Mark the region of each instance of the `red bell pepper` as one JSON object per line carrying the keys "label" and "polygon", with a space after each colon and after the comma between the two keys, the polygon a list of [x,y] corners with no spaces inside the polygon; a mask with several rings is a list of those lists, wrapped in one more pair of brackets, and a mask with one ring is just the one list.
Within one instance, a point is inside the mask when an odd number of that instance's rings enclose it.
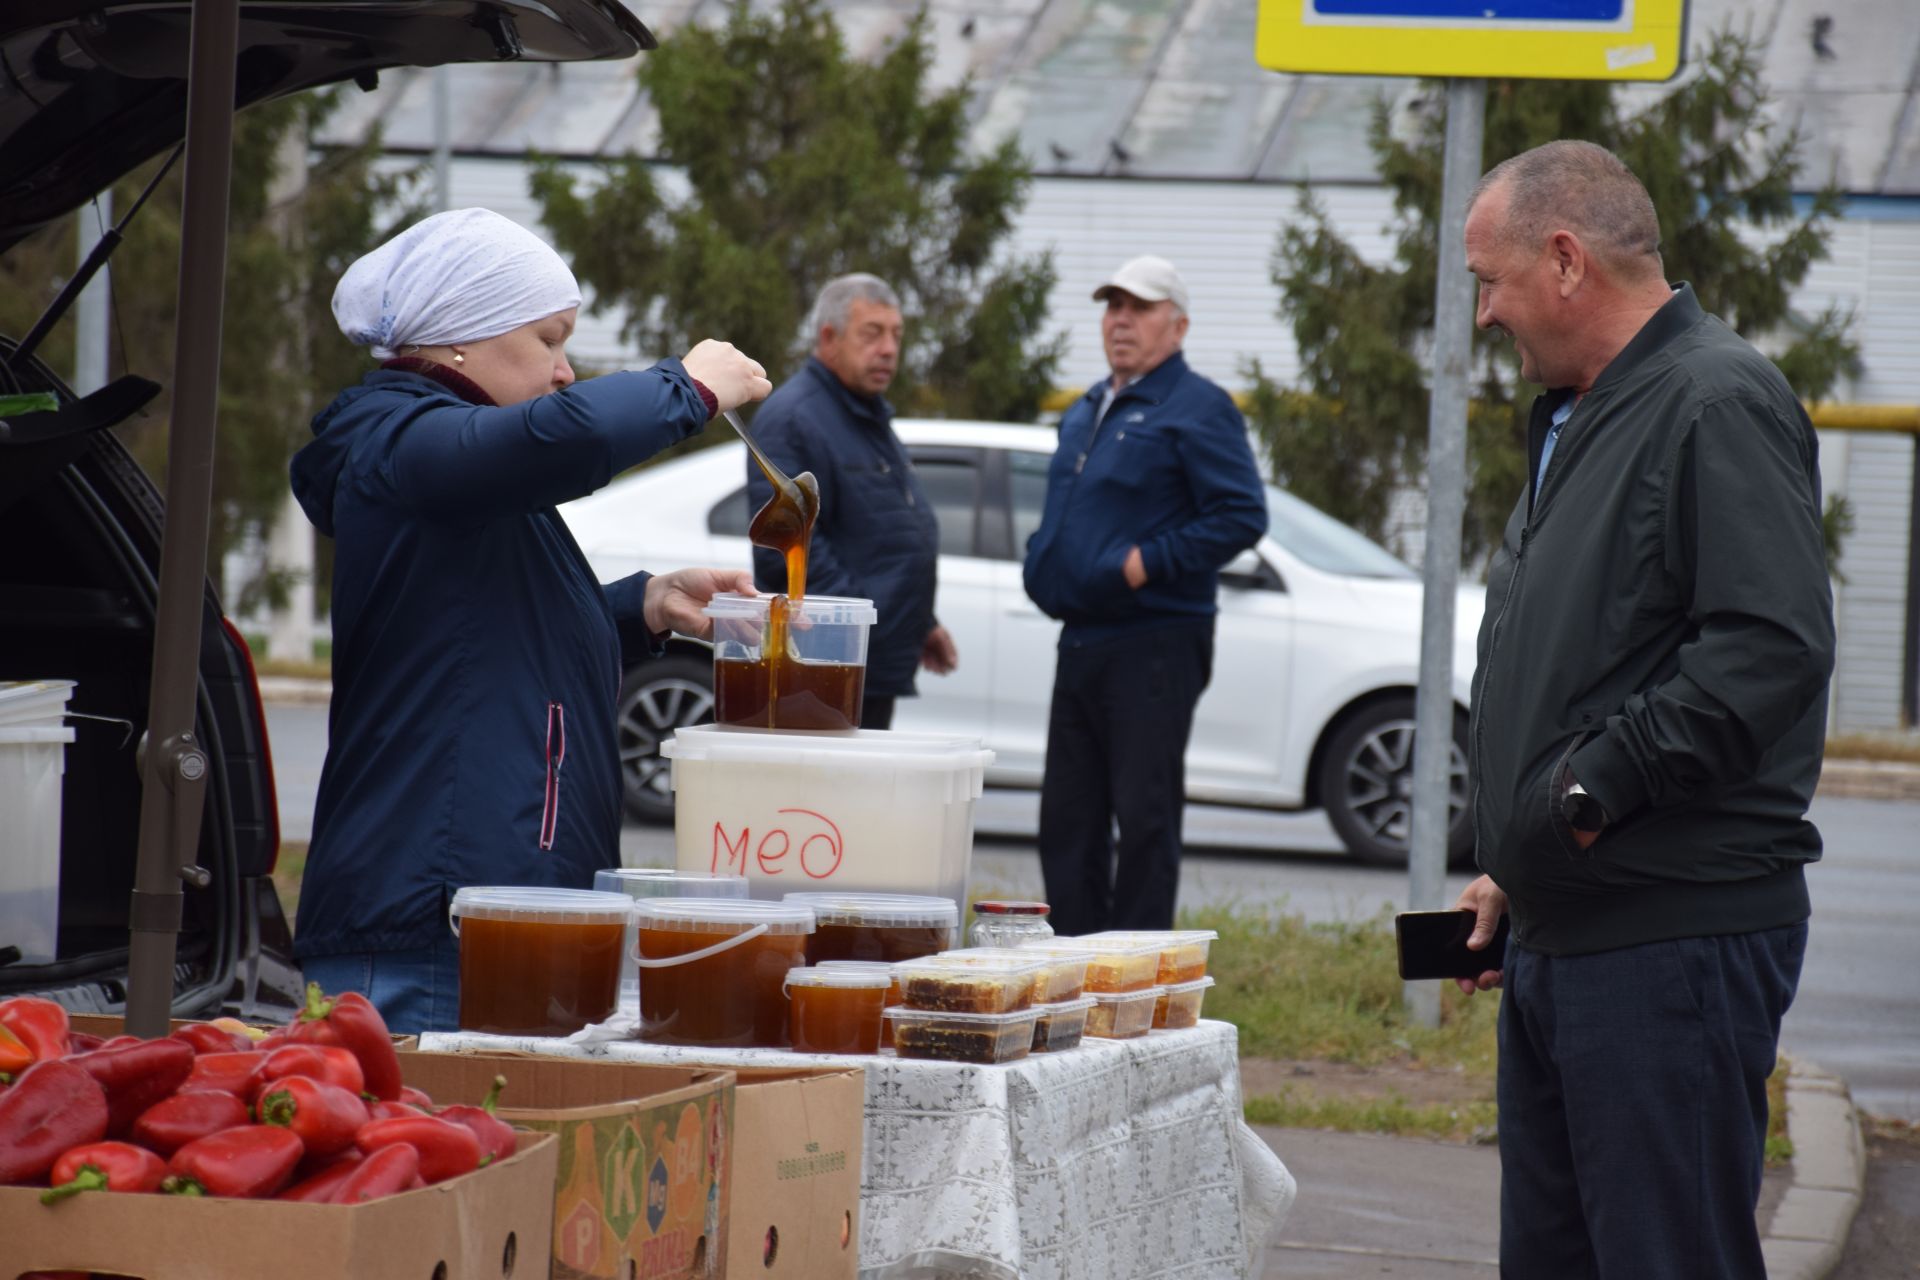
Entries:
{"label": "red bell pepper", "polygon": [[369,1155],[392,1143],[406,1143],[415,1148],[419,1156],[421,1177],[431,1185],[470,1172],[479,1167],[481,1152],[479,1140],[473,1132],[464,1126],[421,1114],[371,1121],[359,1131],[356,1140],[360,1150]]}
{"label": "red bell pepper", "polygon": [[437,1109],[431,1097],[423,1091],[410,1085],[403,1085],[398,1101],[416,1108],[428,1114],[435,1114]]}
{"label": "red bell pepper", "polygon": [[105,1046],[106,1042],[101,1036],[75,1030],[69,1030],[69,1055],[93,1051]]}
{"label": "red bell pepper", "polygon": [[207,1023],[190,1023],[171,1032],[171,1038],[190,1044],[197,1054],[221,1054],[255,1049],[253,1042],[244,1036],[238,1035]]}
{"label": "red bell pepper", "polygon": [[17,1036],[4,1026],[0,1026],[0,1076],[11,1077],[22,1071],[36,1060],[34,1052]]}
{"label": "red bell pepper", "polygon": [[380,1101],[376,1100],[368,1103],[369,1116],[370,1120],[403,1119],[428,1114],[414,1105],[398,1101]]}
{"label": "red bell pepper", "polygon": [[0,1024],[31,1051],[38,1062],[65,1057],[70,1051],[70,1025],[65,1008],[50,1000],[36,997],[17,997],[0,1001]]}
{"label": "red bell pepper", "polygon": [[67,1059],[87,1072],[102,1086],[109,1108],[108,1136],[117,1138],[125,1134],[146,1110],[174,1093],[188,1077],[197,1060],[189,1045],[173,1039],[156,1039],[101,1049]]}
{"label": "red bell pepper", "polygon": [[123,1142],[106,1141],[76,1147],[63,1154],[53,1166],[50,1189],[42,1194],[41,1202],[50,1205],[83,1191],[102,1190],[126,1193],[145,1193],[157,1191],[170,1172],[167,1163],[149,1150]]}
{"label": "red bell pepper", "polygon": [[256,1098],[278,1080],[293,1075],[304,1076],[338,1086],[357,1097],[365,1090],[364,1074],[356,1057],[346,1049],[336,1046],[298,1044],[284,1046],[267,1054],[260,1079],[256,1086]]}
{"label": "red bell pepper", "polygon": [[412,1189],[420,1180],[421,1158],[417,1150],[410,1144],[402,1142],[384,1146],[367,1156],[337,1188],[332,1203],[357,1204]]}
{"label": "red bell pepper", "polygon": [[108,1109],[105,1094],[91,1075],[68,1061],[41,1061],[28,1068],[11,1087],[0,1093],[0,1185],[35,1180],[49,1171],[61,1154],[77,1146],[100,1141],[107,1129]]}
{"label": "red bell pepper", "polygon": [[176,1094],[154,1105],[136,1120],[130,1134],[132,1141],[167,1157],[194,1141],[219,1132],[247,1125],[250,1119],[247,1103],[233,1094],[215,1091]]}
{"label": "red bell pepper", "polygon": [[353,1052],[363,1068],[366,1091],[379,1100],[398,1100],[402,1086],[399,1060],[386,1023],[373,1004],[359,993],[351,992],[327,999],[316,982],[307,987],[308,1005],[290,1028],[294,1042],[341,1046]]}
{"label": "red bell pepper", "polygon": [[473,1131],[481,1146],[483,1166],[497,1159],[505,1159],[516,1153],[517,1139],[513,1128],[498,1118],[496,1111],[500,1095],[507,1083],[506,1076],[496,1075],[489,1091],[479,1106],[451,1105],[438,1112],[438,1118],[465,1126]]}
{"label": "red bell pepper", "polygon": [[330,1155],[354,1146],[357,1132],[371,1120],[366,1105],[354,1094],[340,1087],[303,1076],[288,1076],[274,1083],[258,1097],[256,1109],[260,1123],[284,1126],[298,1135],[307,1151],[319,1156]]}
{"label": "red bell pepper", "polygon": [[216,1091],[230,1093],[242,1099],[251,1098],[265,1065],[265,1056],[253,1051],[201,1053],[194,1060],[189,1075],[179,1087],[180,1092]]}
{"label": "red bell pepper", "polygon": [[331,1203],[341,1183],[355,1172],[356,1168],[367,1159],[355,1148],[350,1148],[331,1161],[280,1192],[275,1199],[303,1203]]}
{"label": "red bell pepper", "polygon": [[299,1138],[288,1129],[272,1125],[246,1125],[198,1139],[175,1152],[169,1163],[173,1174],[162,1189],[181,1194],[199,1194],[238,1198],[262,1198],[271,1197],[289,1182],[305,1151]]}

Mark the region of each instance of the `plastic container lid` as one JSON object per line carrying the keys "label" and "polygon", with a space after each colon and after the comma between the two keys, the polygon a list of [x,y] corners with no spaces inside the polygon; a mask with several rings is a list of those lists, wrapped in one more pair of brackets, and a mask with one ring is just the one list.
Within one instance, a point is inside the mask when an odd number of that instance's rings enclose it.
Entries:
{"label": "plastic container lid", "polygon": [[0,681],[0,726],[21,727],[58,727],[63,724],[66,706],[76,686],[72,680]]}
{"label": "plastic container lid", "polygon": [[[877,621],[877,612],[871,599],[808,595],[800,601],[796,616],[801,622],[813,625],[870,625]],[[765,619],[770,612],[771,595],[749,596],[737,593],[715,594],[703,612],[704,616],[716,619]],[[789,602],[790,617],[795,614]]]}
{"label": "plastic container lid", "polygon": [[786,987],[800,986],[866,990],[889,990],[892,984],[891,976],[883,966],[876,970],[861,970],[848,967],[830,967],[824,966],[794,968],[787,971],[784,981]]}
{"label": "plastic container lid", "polygon": [[768,934],[811,934],[814,930],[814,913],[807,906],[751,900],[711,898],[655,898],[635,900],[628,899],[640,928],[655,931],[708,933],[738,933],[764,925]]}
{"label": "plastic container lid", "polygon": [[1188,994],[1217,985],[1213,976],[1204,976],[1199,978],[1182,982],[1166,984],[1158,989],[1170,997]]}
{"label": "plastic container lid", "polygon": [[869,893],[836,893],[817,891],[797,891],[784,894],[784,901],[806,906],[813,910],[817,926],[920,927],[958,927],[959,905],[950,899],[924,895]]}
{"label": "plastic container lid", "polygon": [[1160,931],[1131,931],[1115,930],[1083,935],[1079,940],[1090,944],[1099,943],[1103,951],[1114,945],[1127,946],[1152,946],[1163,949],[1172,946],[1209,942],[1218,938],[1217,931],[1209,929],[1177,929]]}
{"label": "plastic container lid", "polygon": [[1049,962],[1041,958],[1026,960],[1005,949],[983,948],[975,950],[980,954],[964,954],[949,952],[894,963],[894,971],[904,979],[916,975],[951,976],[955,971],[975,970],[1001,976],[1046,973],[1050,967]]}
{"label": "plastic container lid", "polygon": [[624,924],[633,909],[633,901],[624,894],[588,890],[507,886],[499,887],[462,887],[456,891],[448,912],[455,921],[464,918],[547,924]]}
{"label": "plastic container lid", "polygon": [[622,868],[601,869],[595,873],[595,890],[623,893],[633,899],[664,897],[710,897],[745,899],[748,895],[747,877],[734,875],[721,875],[656,868]]}
{"label": "plastic container lid", "polygon": [[1035,1005],[1033,1007],[1043,1019],[1063,1015],[1068,1015],[1092,1008],[1097,1002],[1095,996],[1087,995],[1076,999]]}
{"label": "plastic container lid", "polygon": [[973,909],[977,915],[998,915],[1045,916],[1050,913],[1050,905],[1046,902],[1026,900],[981,900],[973,903]]}
{"label": "plastic container lid", "polygon": [[1164,944],[1157,942],[1140,942],[1118,939],[1098,939],[1094,934],[1077,937],[1056,936],[1051,938],[1023,940],[1018,945],[1019,949],[1056,953],[1070,952],[1098,956],[1117,956],[1158,955]]}
{"label": "plastic container lid", "polygon": [[897,1022],[919,1022],[956,1023],[972,1027],[1005,1027],[1038,1020],[1046,1010],[1044,1006],[1033,1006],[1026,1009],[1000,1013],[970,1013],[914,1009],[903,1006],[889,1006],[884,1011],[884,1016]]}
{"label": "plastic container lid", "polygon": [[1124,992],[1089,992],[1086,997],[1100,1004],[1125,1005],[1133,1003],[1156,1001],[1164,996],[1168,988],[1156,985],[1134,991]]}

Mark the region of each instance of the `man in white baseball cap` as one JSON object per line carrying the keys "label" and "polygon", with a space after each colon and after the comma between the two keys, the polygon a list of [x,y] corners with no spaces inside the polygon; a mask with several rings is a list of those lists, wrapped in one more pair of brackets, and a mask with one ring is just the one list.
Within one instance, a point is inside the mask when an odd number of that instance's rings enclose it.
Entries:
{"label": "man in white baseball cap", "polygon": [[1210,678],[1219,569],[1264,534],[1267,522],[1264,491],[1241,416],[1227,392],[1189,369],[1179,349],[1189,326],[1187,288],[1172,263],[1146,255],[1125,263],[1092,293],[1105,307],[1101,329],[1110,371],[1063,415],[1040,525],[1026,546],[1025,587],[1039,608],[1062,621],[1042,786],[1040,848],[1052,923],[1060,934],[1077,935],[1108,928],[1159,929],[1171,927],[1178,887],[1185,753],[1195,705]]}

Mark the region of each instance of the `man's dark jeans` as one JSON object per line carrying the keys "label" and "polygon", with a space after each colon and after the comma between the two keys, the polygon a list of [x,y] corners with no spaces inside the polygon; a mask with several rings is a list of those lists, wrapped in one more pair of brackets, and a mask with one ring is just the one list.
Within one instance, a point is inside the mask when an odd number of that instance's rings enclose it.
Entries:
{"label": "man's dark jeans", "polygon": [[1505,962],[1498,1030],[1499,1142],[1502,1162],[1501,1274],[1514,1280],[1763,1280],[1765,1273],[1755,1221],[1768,1111],[1765,1084],[1774,1066],[1779,1029],[1797,986],[1809,928],[1804,923],[1748,934],[1679,939],[1587,955],[1554,958],[1511,944]]}
{"label": "man's dark jeans", "polygon": [[[1182,623],[1085,645],[1063,644],[1059,651],[1051,706],[1041,803],[1039,845],[1053,928],[1057,934],[1076,935],[1108,928],[1163,929],[1171,927],[1178,885],[1184,788],[1184,758],[1196,703],[1211,675],[1214,627],[1210,618],[1199,624]],[[1113,824],[1119,825],[1116,873]]]}

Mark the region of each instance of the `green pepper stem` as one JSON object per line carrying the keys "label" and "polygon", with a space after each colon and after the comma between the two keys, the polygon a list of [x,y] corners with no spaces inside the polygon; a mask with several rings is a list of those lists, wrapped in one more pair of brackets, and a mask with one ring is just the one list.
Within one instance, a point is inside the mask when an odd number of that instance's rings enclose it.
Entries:
{"label": "green pepper stem", "polygon": [[109,1180],[106,1174],[94,1164],[83,1165],[71,1181],[43,1192],[40,1198],[43,1204],[51,1205],[69,1197],[86,1191],[109,1190]]}

